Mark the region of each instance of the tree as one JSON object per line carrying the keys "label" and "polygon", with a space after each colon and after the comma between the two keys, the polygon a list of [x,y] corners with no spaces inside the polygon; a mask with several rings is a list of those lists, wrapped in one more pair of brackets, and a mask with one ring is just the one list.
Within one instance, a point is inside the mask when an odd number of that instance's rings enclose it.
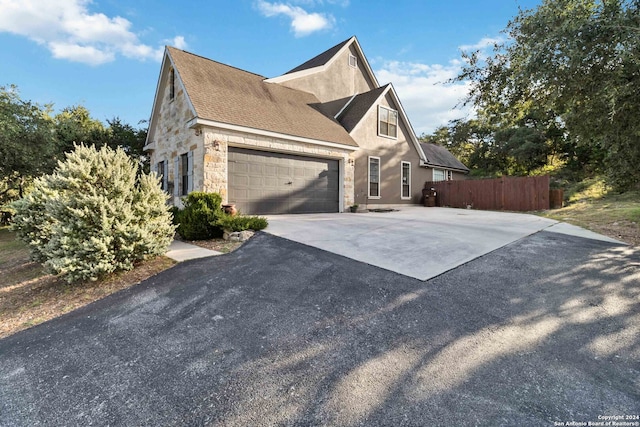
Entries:
{"label": "tree", "polygon": [[113,150],[105,146],[101,150],[77,144],[74,151],[66,155],[66,160],[59,163],[54,173],[36,179],[33,191],[23,198],[13,203],[15,212],[13,227],[19,238],[30,246],[34,259],[44,263],[53,273],[65,275],[68,281],[93,280],[117,270],[129,270],[137,262],[165,252],[173,237],[175,228],[171,223],[171,215],[166,204],[167,196],[160,188],[157,176],[140,173],[138,165],[121,149]]}
{"label": "tree", "polygon": [[478,52],[464,55],[468,62],[458,79],[472,81],[471,101],[490,118],[491,122],[500,128],[523,125],[523,120],[534,117],[537,121],[534,129],[547,129],[546,137],[553,136],[551,147],[561,151],[567,161],[577,167],[587,161],[593,169],[604,168],[610,183],[619,189],[629,188],[640,183],[640,125],[640,114],[640,0],[546,0],[536,9],[520,12],[509,24],[506,30],[510,40],[494,47],[493,55],[485,57]]}
{"label": "tree", "polygon": [[61,146],[61,150],[65,153],[73,151],[75,144],[79,144],[94,145],[100,147],[107,144],[108,136],[103,125],[99,120],[92,118],[87,108],[81,105],[64,108],[60,113],[55,116],[56,128],[56,134]]}
{"label": "tree", "polygon": [[58,145],[55,135],[55,124],[50,116],[51,106],[43,107],[21,99],[16,86],[9,87],[0,87],[0,205],[7,201],[23,196],[26,183],[34,176],[49,172],[54,168],[58,155]]}

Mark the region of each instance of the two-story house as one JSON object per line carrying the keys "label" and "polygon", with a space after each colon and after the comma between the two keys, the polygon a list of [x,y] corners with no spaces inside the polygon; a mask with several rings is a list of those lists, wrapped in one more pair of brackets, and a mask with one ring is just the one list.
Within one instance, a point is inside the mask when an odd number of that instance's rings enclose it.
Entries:
{"label": "two-story house", "polygon": [[468,169],[443,148],[419,143],[392,84],[380,86],[356,38],[352,37],[278,77],[268,78],[170,47],[165,50],[150,122],[146,149],[150,152],[152,168],[161,175],[163,188],[173,195],[173,203],[180,206],[180,198],[192,191],[218,192],[226,203],[235,203],[242,212],[252,214],[342,212],[355,203],[371,208],[420,203],[424,181],[463,178]]}

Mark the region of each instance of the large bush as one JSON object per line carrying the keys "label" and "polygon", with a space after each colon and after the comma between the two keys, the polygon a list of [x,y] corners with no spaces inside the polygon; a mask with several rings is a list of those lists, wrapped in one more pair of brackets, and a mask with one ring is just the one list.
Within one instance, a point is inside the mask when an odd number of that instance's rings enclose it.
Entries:
{"label": "large bush", "polygon": [[157,176],[141,173],[137,164],[121,149],[115,151],[107,147],[97,150],[80,144],[73,152],[67,154],[65,162],[60,162],[53,174],[44,176],[35,180],[33,191],[13,204],[15,212],[13,227],[19,238],[30,246],[34,258],[41,262],[54,273],[64,275],[69,282],[88,279],[93,280],[117,270],[130,270],[136,262],[166,252],[175,230],[171,222],[171,214],[166,204],[167,197],[160,187]]}
{"label": "large bush", "polygon": [[191,192],[183,199],[184,209],[177,212],[176,219],[179,225],[177,230],[181,237],[188,240],[204,240],[222,236],[222,231],[216,224],[219,219],[224,213],[221,206],[222,198],[218,193]]}

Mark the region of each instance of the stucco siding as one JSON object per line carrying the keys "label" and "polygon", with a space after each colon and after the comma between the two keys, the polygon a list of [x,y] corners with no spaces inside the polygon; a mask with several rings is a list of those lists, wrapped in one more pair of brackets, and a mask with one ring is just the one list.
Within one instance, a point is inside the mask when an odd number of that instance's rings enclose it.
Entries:
{"label": "stucco siding", "polygon": [[[420,157],[414,145],[410,140],[410,130],[400,121],[398,128],[398,136],[396,140],[378,135],[378,107],[374,105],[352,132],[352,136],[360,146],[360,150],[355,153],[356,159],[355,194],[357,203],[371,207],[382,205],[392,205],[420,203],[421,193],[424,183],[423,176],[419,166],[420,162]],[[381,182],[379,198],[369,198],[369,156],[380,157],[380,176]],[[411,196],[409,200],[401,198],[401,165],[403,161],[411,163]],[[379,104],[393,109],[397,109],[388,95]]]}
{"label": "stucco siding", "polygon": [[[358,93],[363,93],[375,88],[374,84],[368,76],[364,68],[364,59],[358,57],[355,47],[351,45],[349,50],[345,50],[342,54],[338,56],[324,72],[319,72],[282,82],[282,85],[296,89],[312,93],[323,103],[351,96]],[[356,69],[349,65],[349,53],[357,57],[358,65]]]}

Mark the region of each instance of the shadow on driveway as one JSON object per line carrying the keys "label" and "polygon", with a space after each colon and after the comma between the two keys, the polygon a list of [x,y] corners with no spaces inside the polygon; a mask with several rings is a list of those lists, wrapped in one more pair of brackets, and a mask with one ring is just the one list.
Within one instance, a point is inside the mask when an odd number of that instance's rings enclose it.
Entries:
{"label": "shadow on driveway", "polygon": [[132,288],[40,326],[0,341],[0,425],[286,425],[553,425],[554,421],[597,421],[599,415],[635,414],[640,406],[640,255],[636,250],[560,234],[540,232],[425,282],[262,233],[231,254],[183,263]]}

